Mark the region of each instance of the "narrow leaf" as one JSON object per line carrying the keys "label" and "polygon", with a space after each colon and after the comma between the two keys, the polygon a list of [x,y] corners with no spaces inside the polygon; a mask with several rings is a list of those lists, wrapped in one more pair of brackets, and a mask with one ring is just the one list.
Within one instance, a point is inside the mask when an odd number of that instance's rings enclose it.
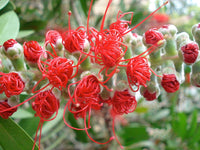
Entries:
{"label": "narrow leaf", "polygon": [[[0,117],[0,145],[1,145],[3,149],[8,150],[31,150],[34,142],[33,141],[31,137],[17,124],[11,119],[4,119]],[[35,150],[38,150],[38,147],[36,147]]]}

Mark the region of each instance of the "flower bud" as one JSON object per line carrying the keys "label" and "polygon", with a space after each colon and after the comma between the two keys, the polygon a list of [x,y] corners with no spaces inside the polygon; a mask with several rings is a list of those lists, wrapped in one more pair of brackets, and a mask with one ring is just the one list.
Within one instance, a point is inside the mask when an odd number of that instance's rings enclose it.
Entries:
{"label": "flower bud", "polygon": [[161,79],[161,84],[165,91],[169,93],[173,93],[179,90],[180,84],[175,75],[176,74],[163,74],[162,81]]}
{"label": "flower bud", "polygon": [[24,50],[24,54],[25,58],[29,63],[30,64],[36,64],[39,58],[43,52],[43,49],[42,48],[37,41],[31,41],[27,42],[24,42],[23,46]]}
{"label": "flower bud", "polygon": [[[0,112],[0,115],[3,119],[8,119],[9,117],[10,116],[15,112],[17,111],[17,108],[13,108],[13,109],[3,112],[2,113]],[[0,103],[0,111],[1,111],[5,110],[6,109],[11,108],[11,107],[8,103],[6,99],[5,101],[1,102]]]}
{"label": "flower bud", "polygon": [[63,49],[62,38],[59,32],[55,30],[50,30],[46,33],[45,38],[45,43],[46,49],[51,51],[52,49],[52,45],[55,49],[56,50],[61,51]]}
{"label": "flower bud", "polygon": [[7,73],[9,74],[1,73],[0,71],[0,76],[1,74],[0,79],[1,77],[0,86],[1,88],[0,93],[4,92],[7,97],[10,97],[14,95],[18,95],[21,94],[21,93],[24,89],[25,85],[24,81],[23,81],[18,73],[13,72]]}
{"label": "flower bud", "polygon": [[160,42],[164,40],[164,37],[162,33],[153,28],[154,29],[150,29],[144,33],[143,38],[144,44],[148,46],[154,45],[158,45],[160,46],[164,44],[164,42]]}
{"label": "flower bud", "polygon": [[147,87],[144,87],[144,86],[140,88],[140,93],[147,101],[151,101],[157,99],[158,95],[159,97],[160,92],[159,88],[156,82],[155,81],[151,81],[147,83]]}
{"label": "flower bud", "polygon": [[192,29],[192,33],[196,42],[199,44],[200,44],[200,23],[193,25]]}
{"label": "flower bud", "polygon": [[177,26],[171,25],[163,25],[159,30],[164,36],[165,39],[171,38],[175,36],[178,31],[176,27]]}
{"label": "flower bud", "polygon": [[188,42],[190,40],[189,37],[188,33],[184,32],[182,32],[178,34],[177,35],[176,37],[177,49],[180,49],[180,47],[182,44],[183,43]]}
{"label": "flower bud", "polygon": [[32,104],[33,111],[34,109],[36,112],[35,116],[38,116],[43,119],[49,119],[57,110],[58,112],[59,106],[59,101],[54,95],[52,92],[53,91],[47,90],[49,91],[40,92],[35,99],[35,100]]}
{"label": "flower bud", "polygon": [[194,63],[197,59],[199,52],[199,47],[197,43],[191,41],[191,42],[188,43],[181,46],[179,52],[179,57],[183,60],[185,64],[190,65]]}
{"label": "flower bud", "polygon": [[22,46],[15,40],[13,39],[9,39],[11,40],[6,40],[8,41],[4,42],[3,46],[3,50],[5,54],[8,58],[12,60],[20,58],[22,54],[23,50]]}

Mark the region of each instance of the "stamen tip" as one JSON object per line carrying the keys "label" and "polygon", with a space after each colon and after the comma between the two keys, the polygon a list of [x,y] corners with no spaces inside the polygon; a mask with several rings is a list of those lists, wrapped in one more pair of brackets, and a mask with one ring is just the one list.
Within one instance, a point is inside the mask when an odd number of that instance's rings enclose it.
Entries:
{"label": "stamen tip", "polygon": [[69,10],[68,15],[71,15],[73,13],[70,11]]}

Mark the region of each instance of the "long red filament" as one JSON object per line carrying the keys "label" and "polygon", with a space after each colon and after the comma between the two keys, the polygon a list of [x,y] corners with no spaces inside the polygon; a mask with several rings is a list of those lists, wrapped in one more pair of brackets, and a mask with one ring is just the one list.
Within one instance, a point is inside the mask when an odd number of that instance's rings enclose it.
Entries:
{"label": "long red filament", "polygon": [[160,7],[155,10],[148,16],[143,20],[135,26],[124,33],[122,34],[124,35],[132,31],[142,24],[143,23],[152,16],[159,10],[169,2],[168,0],[167,1],[160,6]]}
{"label": "long red filament", "polygon": [[112,2],[112,0],[109,0],[109,1],[106,8],[102,21],[100,29],[100,32],[102,32],[104,27],[104,24],[106,16],[108,9]]}

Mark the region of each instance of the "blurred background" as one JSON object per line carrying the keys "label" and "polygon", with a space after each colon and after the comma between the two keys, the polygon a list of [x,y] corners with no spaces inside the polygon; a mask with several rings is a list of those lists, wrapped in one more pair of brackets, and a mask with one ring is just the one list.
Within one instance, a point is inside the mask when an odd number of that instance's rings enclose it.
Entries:
{"label": "blurred background", "polygon": [[[188,82],[184,82],[178,92],[169,95],[162,91],[158,99],[150,102],[146,101],[140,96],[138,100],[138,106],[135,112],[117,119],[115,126],[119,139],[128,150],[200,150],[200,94],[200,90],[191,86]],[[9,10],[14,10],[18,17],[20,24],[20,29],[16,39],[21,43],[30,40],[36,40],[43,44],[46,31],[50,29],[65,30],[68,28],[68,11],[72,10],[71,25],[72,29],[76,29],[80,25],[86,26],[86,23],[90,0],[10,0],[0,12],[2,14]],[[44,124],[41,144],[43,149],[48,150],[110,150],[114,150],[119,149],[119,145],[114,141],[106,145],[99,145],[91,141],[84,132],[72,130],[64,125],[62,118],[63,109],[61,109],[57,118],[51,122]],[[165,24],[174,24],[178,29],[178,33],[183,32],[187,32],[192,40],[191,27],[200,22],[200,2],[197,0],[171,0],[170,3],[161,9],[153,16],[135,30],[133,31],[141,35],[148,29],[154,27],[158,28]],[[141,21],[164,2],[163,0],[114,0],[106,16],[105,29],[112,22],[116,21],[116,16],[118,11],[127,12],[134,12],[134,16],[132,22],[132,27]],[[24,115],[22,109],[12,117],[18,122],[18,124],[33,138],[39,121],[39,119],[33,117],[34,113],[30,109],[28,115]],[[109,128],[105,125],[103,117],[97,112],[93,112],[92,119],[93,128],[90,133],[92,137],[99,141],[105,141],[108,137]],[[90,21],[89,25],[99,29],[101,22],[108,0],[94,0],[90,17]],[[81,127],[83,122],[80,120],[75,120],[71,114],[68,114],[68,120],[74,127]],[[190,73],[191,67],[186,67],[185,73]],[[26,99],[26,95],[22,96],[22,98]],[[95,116],[100,116],[100,119]]]}

